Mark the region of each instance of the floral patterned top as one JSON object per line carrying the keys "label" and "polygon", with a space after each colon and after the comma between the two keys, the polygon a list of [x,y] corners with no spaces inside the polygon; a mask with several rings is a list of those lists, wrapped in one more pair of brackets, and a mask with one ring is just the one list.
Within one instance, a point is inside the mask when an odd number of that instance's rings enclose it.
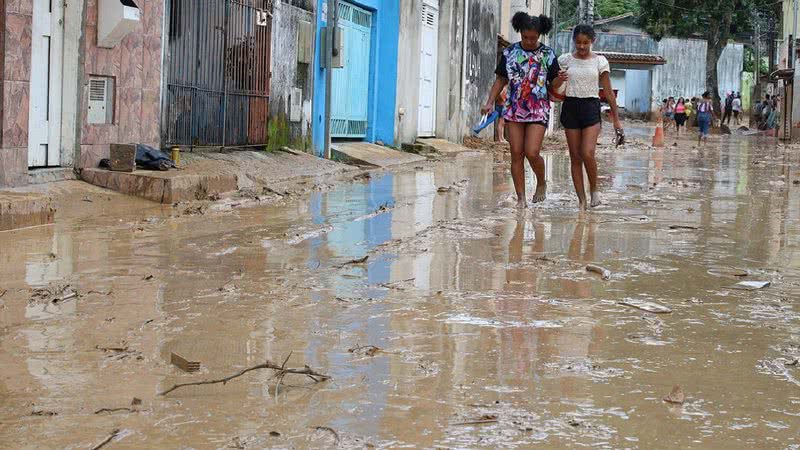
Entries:
{"label": "floral patterned top", "polygon": [[555,52],[548,46],[541,44],[536,50],[530,51],[524,49],[519,42],[508,47],[503,53],[495,72],[497,75],[508,79],[508,97],[505,104],[503,117],[506,121],[515,122],[548,124],[551,105],[549,99],[547,87],[558,75],[560,68]]}

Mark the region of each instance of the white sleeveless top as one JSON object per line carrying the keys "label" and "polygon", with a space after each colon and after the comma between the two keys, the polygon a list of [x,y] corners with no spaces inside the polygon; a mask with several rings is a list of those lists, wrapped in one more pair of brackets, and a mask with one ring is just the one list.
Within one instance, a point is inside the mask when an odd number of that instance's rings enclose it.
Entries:
{"label": "white sleeveless top", "polygon": [[599,98],[599,76],[605,72],[610,72],[610,67],[608,61],[604,56],[593,54],[590,58],[585,60],[576,58],[571,53],[560,55],[558,61],[561,69],[566,70],[569,78],[567,82],[566,93],[566,97],[587,98]]}

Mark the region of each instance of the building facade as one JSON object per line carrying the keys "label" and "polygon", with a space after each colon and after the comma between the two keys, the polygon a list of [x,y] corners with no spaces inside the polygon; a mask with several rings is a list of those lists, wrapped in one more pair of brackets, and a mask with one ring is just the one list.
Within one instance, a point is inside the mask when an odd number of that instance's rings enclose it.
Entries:
{"label": "building facade", "polygon": [[314,83],[312,130],[313,147],[316,154],[322,157],[325,144],[325,106],[326,90],[325,77],[328,70],[332,73],[331,135],[333,139],[356,140],[394,145],[394,118],[397,81],[399,6],[397,0],[361,0],[352,2],[337,0],[318,0],[315,41],[321,44],[330,1],[338,1],[338,23],[342,52],[332,69],[323,68],[324,45],[316,45],[313,67]]}
{"label": "building facade", "polygon": [[0,187],[22,186],[28,183],[32,172],[50,168],[77,168],[93,166],[108,154],[108,144],[120,142],[137,142],[159,145],[163,4],[160,0],[138,0],[135,19],[125,25],[130,31],[120,39],[108,38],[107,28],[120,23],[110,12],[105,19],[99,15],[102,0],[64,3],[47,0],[20,0],[16,1],[0,1],[0,34],[3,38],[0,57],[2,84],[2,136],[0,140]]}

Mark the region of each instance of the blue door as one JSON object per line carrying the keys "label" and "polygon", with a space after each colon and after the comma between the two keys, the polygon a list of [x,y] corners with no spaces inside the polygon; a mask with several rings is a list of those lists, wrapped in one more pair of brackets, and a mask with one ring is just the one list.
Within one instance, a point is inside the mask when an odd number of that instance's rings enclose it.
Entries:
{"label": "blue door", "polygon": [[345,2],[338,2],[339,28],[342,33],[342,42],[343,50],[342,61],[344,67],[333,69],[332,88],[331,123],[331,136],[338,138],[365,138],[368,126],[368,103],[370,72],[369,68],[372,18],[372,14],[368,11]]}

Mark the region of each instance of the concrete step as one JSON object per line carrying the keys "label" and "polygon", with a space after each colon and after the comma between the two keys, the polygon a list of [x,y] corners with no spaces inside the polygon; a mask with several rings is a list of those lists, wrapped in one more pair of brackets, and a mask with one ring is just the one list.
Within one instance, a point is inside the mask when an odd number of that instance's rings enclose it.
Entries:
{"label": "concrete step", "polygon": [[234,191],[238,189],[237,177],[232,174],[184,174],[179,170],[162,171],[147,171],[139,170],[132,172],[118,172],[102,169],[82,169],[81,178],[88,183],[125,194],[143,198],[157,202],[169,204],[177,202],[205,199],[211,194]]}
{"label": "concrete step", "polygon": [[54,168],[32,169],[28,172],[29,177],[29,184],[41,184],[69,180],[76,180],[78,178],[75,172],[72,168],[65,168],[58,167]]}
{"label": "concrete step", "polygon": [[441,154],[452,154],[470,151],[470,149],[463,146],[443,139],[431,138],[424,138],[417,141],[419,145],[426,146]]}
{"label": "concrete step", "polygon": [[369,143],[361,142],[349,142],[347,143],[336,143],[332,146],[331,151],[333,159],[347,163],[365,166],[386,167],[419,162],[427,160],[427,158],[410,153],[403,152]]}

